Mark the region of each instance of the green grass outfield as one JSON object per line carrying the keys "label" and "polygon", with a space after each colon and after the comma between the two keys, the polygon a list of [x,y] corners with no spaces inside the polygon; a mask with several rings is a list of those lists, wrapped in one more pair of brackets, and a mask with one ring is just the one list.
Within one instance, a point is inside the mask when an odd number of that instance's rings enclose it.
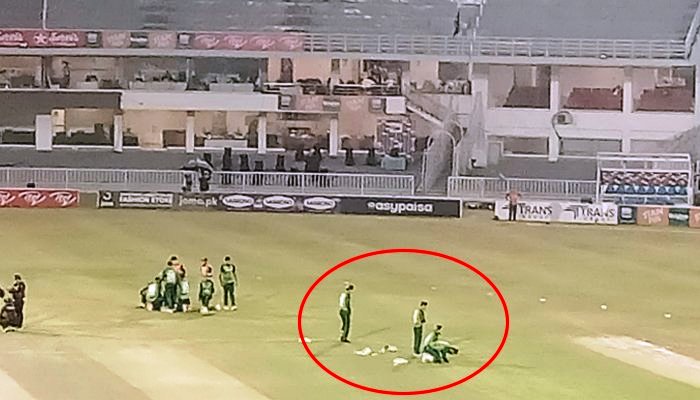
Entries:
{"label": "green grass outfield", "polygon": [[[344,216],[106,210],[0,210],[0,282],[7,287],[14,271],[22,272],[29,284],[26,331],[0,336],[0,393],[6,400],[101,399],[157,400],[201,399],[344,400],[384,398],[346,386],[325,374],[306,355],[297,339],[296,313],[304,292],[319,275],[345,258],[383,247],[418,247],[447,253],[480,267],[500,287],[511,309],[511,334],[502,354],[485,373],[460,387],[424,398],[434,399],[525,400],[592,400],[699,399],[700,389],[594,353],[573,342],[576,337],[614,335],[644,339],[700,360],[700,232],[678,229],[584,227],[496,223],[484,212],[467,213],[462,220]],[[471,272],[449,263],[418,256],[398,255],[366,260],[333,274],[314,291],[305,310],[305,333],[312,338],[311,349],[330,367],[357,382],[394,390],[409,390],[445,384],[475,369],[494,350],[503,327],[497,299]],[[209,316],[150,313],[136,308],[138,290],[160,270],[168,255],[177,253],[188,267],[192,288],[197,287],[198,258],[205,255],[217,263],[225,253],[234,256],[242,280],[239,311]],[[446,339],[458,342],[463,352],[448,366],[412,364],[393,369],[390,355],[362,358],[351,353],[365,346],[376,348],[386,343],[400,347],[399,355],[409,355],[411,309],[422,298],[430,299],[428,321],[444,323]],[[335,344],[338,332],[337,297],[345,280],[356,282],[351,346]]]}

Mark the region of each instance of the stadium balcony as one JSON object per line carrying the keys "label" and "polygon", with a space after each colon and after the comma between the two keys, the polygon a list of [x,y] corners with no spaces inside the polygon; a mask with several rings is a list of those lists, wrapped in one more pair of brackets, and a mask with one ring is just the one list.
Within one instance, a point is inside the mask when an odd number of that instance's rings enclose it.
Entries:
{"label": "stadium balcony", "polygon": [[653,89],[645,89],[637,103],[636,110],[641,111],[681,112],[693,112],[694,108],[694,97],[692,89],[684,88],[655,88]]}
{"label": "stadium balcony", "polygon": [[622,111],[623,107],[623,97],[621,88],[608,89],[604,88],[574,88],[569,95],[564,108],[575,109],[599,110]]}

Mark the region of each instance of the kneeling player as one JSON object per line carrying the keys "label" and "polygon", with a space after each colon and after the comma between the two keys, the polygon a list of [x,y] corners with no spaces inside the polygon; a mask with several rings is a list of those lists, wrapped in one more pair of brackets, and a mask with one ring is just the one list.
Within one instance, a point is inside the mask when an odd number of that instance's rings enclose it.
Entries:
{"label": "kneeling player", "polygon": [[159,311],[162,305],[161,288],[161,280],[160,276],[158,276],[144,288],[140,291],[142,305],[149,311]]}
{"label": "kneeling player", "polygon": [[210,302],[215,292],[215,287],[211,273],[200,282],[199,289],[199,299],[201,306],[199,311],[203,314],[209,313],[210,309]]}
{"label": "kneeling player", "polygon": [[15,308],[14,301],[10,298],[6,298],[8,299],[4,299],[4,304],[0,312],[0,326],[4,332],[15,331],[20,325],[19,316]]}
{"label": "kneeling player", "polygon": [[439,340],[439,338],[442,333],[442,325],[436,325],[434,330],[427,335],[423,344],[422,362],[444,363],[450,363],[446,356],[449,354],[456,354],[458,351],[456,347],[452,346],[447,342]]}

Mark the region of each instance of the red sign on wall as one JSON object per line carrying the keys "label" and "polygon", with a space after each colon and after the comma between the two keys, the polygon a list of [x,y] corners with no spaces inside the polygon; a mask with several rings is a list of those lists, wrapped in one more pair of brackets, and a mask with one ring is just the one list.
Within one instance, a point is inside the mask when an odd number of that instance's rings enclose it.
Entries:
{"label": "red sign on wall", "polygon": [[194,39],[192,44],[193,48],[201,50],[228,50],[251,51],[299,51],[303,50],[303,37],[298,35],[282,35],[270,34],[262,35],[239,33],[198,33],[194,35]]}
{"label": "red sign on wall", "polygon": [[27,189],[0,189],[0,208],[14,207],[21,208],[62,208],[77,207],[79,203],[79,193],[77,190]]}
{"label": "red sign on wall", "polygon": [[21,29],[17,30],[0,30],[0,47],[37,48],[74,48],[86,46],[86,32],[78,31],[54,30],[26,30]]}

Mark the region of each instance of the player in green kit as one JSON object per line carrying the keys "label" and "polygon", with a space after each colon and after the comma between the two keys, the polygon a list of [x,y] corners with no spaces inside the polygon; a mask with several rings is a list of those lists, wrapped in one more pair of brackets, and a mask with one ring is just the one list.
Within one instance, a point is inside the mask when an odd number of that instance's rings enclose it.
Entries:
{"label": "player in green kit", "polygon": [[173,266],[173,261],[168,261],[165,269],[163,270],[162,274],[164,304],[163,311],[172,312],[175,310],[177,301],[177,292],[178,276],[177,272]]}
{"label": "player in green kit", "polygon": [[210,303],[213,296],[215,292],[215,285],[212,279],[212,275],[210,274],[200,282],[199,289],[199,300],[201,305],[200,309],[200,313],[205,314],[209,313],[210,309]]}
{"label": "player in green kit", "polygon": [[189,295],[190,290],[188,281],[186,275],[182,275],[178,287],[178,311],[184,312],[188,312],[190,308],[191,303]]}
{"label": "player in green kit", "polygon": [[[236,266],[231,261],[231,256],[226,256],[223,263],[220,268],[219,281],[223,289],[224,295],[224,303],[223,310],[236,310],[237,308],[235,297],[235,290],[238,285],[238,281],[236,273]],[[229,301],[230,300],[231,305],[229,308]]]}

